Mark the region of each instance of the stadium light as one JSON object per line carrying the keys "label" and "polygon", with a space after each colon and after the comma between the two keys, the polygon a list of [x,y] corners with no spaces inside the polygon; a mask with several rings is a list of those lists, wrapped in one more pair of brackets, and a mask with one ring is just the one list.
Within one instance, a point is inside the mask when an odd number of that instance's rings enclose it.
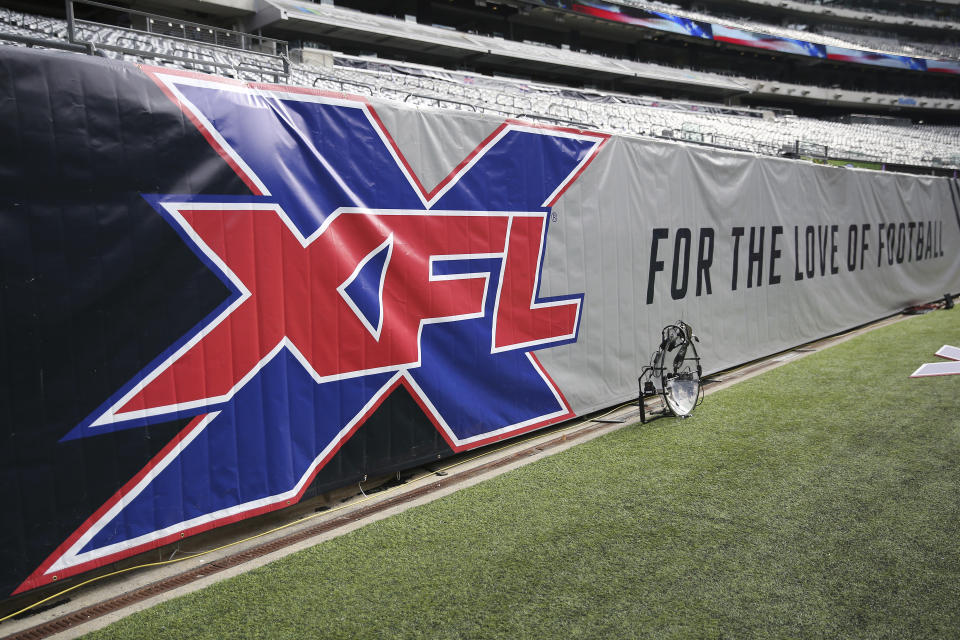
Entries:
{"label": "stadium light", "polygon": [[639,393],[638,400],[642,422],[647,423],[648,417],[644,402],[645,398],[658,396],[662,399],[663,409],[651,413],[650,418],[671,415],[681,418],[687,418],[702,400],[702,367],[695,343],[700,341],[693,333],[692,327],[681,320],[676,323],[664,327],[661,333],[661,343],[651,358],[649,365],[643,368],[638,379]]}

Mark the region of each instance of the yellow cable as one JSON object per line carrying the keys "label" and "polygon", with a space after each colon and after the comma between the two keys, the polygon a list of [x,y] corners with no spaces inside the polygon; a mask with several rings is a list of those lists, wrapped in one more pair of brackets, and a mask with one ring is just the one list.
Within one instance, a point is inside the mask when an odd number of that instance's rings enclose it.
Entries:
{"label": "yellow cable", "polygon": [[[406,483],[324,511],[312,514],[291,522],[251,536],[207,550],[191,554],[175,559],[146,563],[100,575],[62,590],[19,610],[0,618],[0,623],[26,612],[44,603],[57,598],[79,588],[101,580],[132,571],[152,567],[164,566],[186,561],[254,540],[319,517],[328,515],[349,507],[353,507],[373,499],[384,496],[404,488],[408,488],[410,484],[481,458],[486,457],[523,443],[523,441],[513,440],[502,446],[454,463],[412,479]],[[582,420],[562,429],[550,433],[559,434],[583,426],[588,422]],[[602,418],[632,404],[632,402],[626,402],[593,419]]]}
{"label": "yellow cable", "polygon": [[[88,584],[114,576],[139,569],[174,564],[206,555],[262,537],[290,527],[320,516],[329,514],[365,502],[386,492],[380,492],[367,497],[321,512],[313,514],[257,534],[207,550],[187,555],[176,559],[147,563],[130,567],[95,577],[67,588],[0,619],[3,622],[42,604]],[[392,491],[401,487],[401,485],[386,491]]]}

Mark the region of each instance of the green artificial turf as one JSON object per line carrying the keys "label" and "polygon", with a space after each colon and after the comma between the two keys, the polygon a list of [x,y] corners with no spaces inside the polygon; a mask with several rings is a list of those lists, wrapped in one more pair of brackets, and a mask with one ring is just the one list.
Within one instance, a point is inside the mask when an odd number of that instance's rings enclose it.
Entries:
{"label": "green artificial turf", "polygon": [[960,345],[960,310],[940,311],[885,327],[714,394],[687,420],[666,419],[629,427],[218,584],[129,617],[90,636],[97,638],[769,638],[948,638],[960,635],[960,375],[914,380],[908,376],[943,344]]}

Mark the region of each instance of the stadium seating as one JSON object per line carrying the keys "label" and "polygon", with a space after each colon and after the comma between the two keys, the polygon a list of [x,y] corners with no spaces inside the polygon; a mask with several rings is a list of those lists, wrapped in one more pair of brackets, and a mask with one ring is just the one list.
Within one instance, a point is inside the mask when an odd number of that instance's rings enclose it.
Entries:
{"label": "stadium seating", "polygon": [[[252,80],[267,80],[398,101],[417,108],[455,109],[554,124],[591,128],[627,135],[651,136],[775,156],[791,149],[801,154],[909,165],[960,168],[960,127],[894,126],[883,124],[849,124],[802,118],[769,110],[729,107],[591,90],[573,90],[568,87],[471,74],[411,64],[327,52],[332,64],[290,63],[289,74],[277,68],[275,56],[133,30],[79,22],[82,37],[103,47],[101,53],[115,58],[164,64]],[[0,8],[0,32],[38,36],[61,42],[67,37],[65,21],[34,16]],[[539,55],[568,56],[575,65],[591,55],[502,40],[501,47]],[[603,58],[593,63],[614,64]]]}
{"label": "stadium seating", "polygon": [[[404,66],[391,62],[392,72],[364,70],[338,65],[321,68],[304,65],[294,65],[293,82],[334,90],[395,99],[406,94],[406,103],[431,107],[463,109],[465,104],[473,106],[470,110],[504,116],[588,126],[623,134],[664,136],[676,139],[759,153],[779,154],[786,147],[800,143],[807,147],[825,147],[823,154],[841,158],[874,160],[900,164],[959,166],[960,162],[960,127],[904,127],[876,124],[848,124],[791,116],[774,117],[754,109],[723,109],[737,114],[711,112],[710,105],[658,100],[594,91],[590,99],[569,97],[573,92],[562,92],[560,87],[503,79],[483,78],[485,84],[478,86],[476,77],[433,69],[436,74],[446,76],[443,80],[416,75],[424,68],[410,65],[410,74],[397,73]],[[335,56],[335,61],[355,63],[359,60],[350,56]]]}

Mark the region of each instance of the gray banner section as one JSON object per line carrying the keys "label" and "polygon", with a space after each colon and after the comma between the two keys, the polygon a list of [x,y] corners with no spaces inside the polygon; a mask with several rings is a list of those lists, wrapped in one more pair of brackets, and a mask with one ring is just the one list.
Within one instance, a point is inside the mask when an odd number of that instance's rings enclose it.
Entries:
{"label": "gray banner section", "polygon": [[425,189],[429,192],[450,173],[471,152],[500,125],[502,121],[469,112],[453,115],[448,111],[429,109],[396,109],[395,103],[373,100],[373,105],[386,128]]}
{"label": "gray banner section", "polygon": [[577,343],[539,352],[539,357],[578,414],[635,396],[637,375],[658,344],[661,327],[680,318],[692,325],[702,340],[700,351],[706,371],[717,371],[889,315],[908,306],[960,291],[960,223],[953,203],[960,198],[951,180],[830,167],[641,139],[612,138],[584,174],[556,205],[548,238],[541,292],[546,295],[585,291],[584,313]]}

